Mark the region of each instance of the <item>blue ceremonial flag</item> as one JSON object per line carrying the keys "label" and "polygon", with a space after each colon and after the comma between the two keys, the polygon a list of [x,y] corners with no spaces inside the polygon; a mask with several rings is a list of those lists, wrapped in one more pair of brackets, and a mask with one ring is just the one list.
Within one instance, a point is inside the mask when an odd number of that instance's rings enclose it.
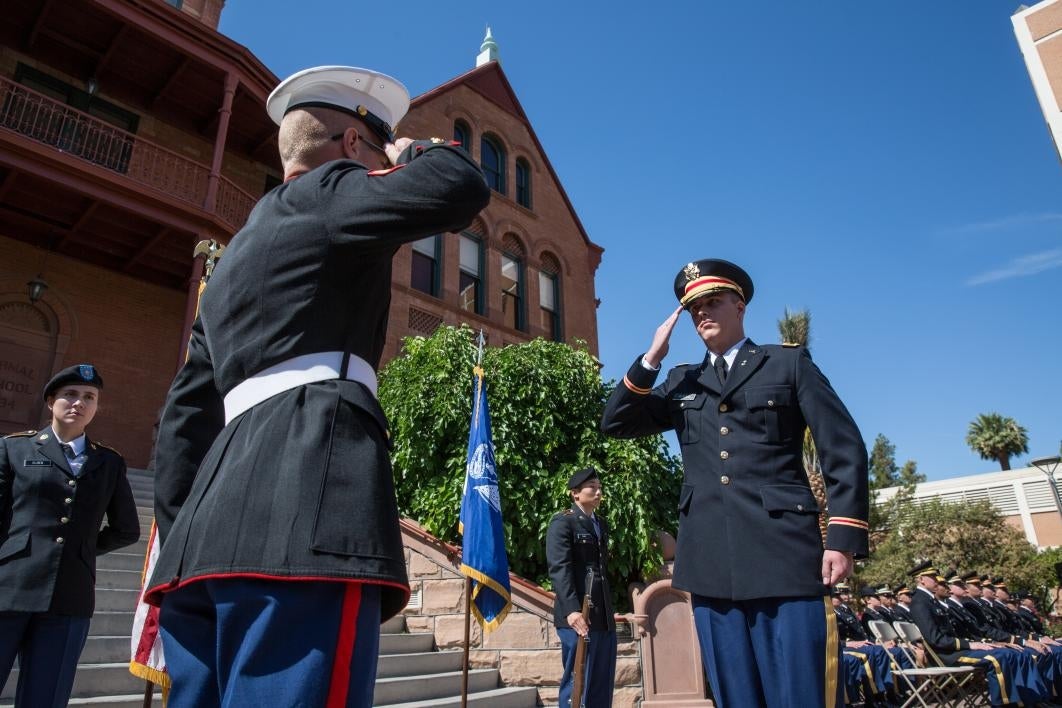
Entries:
{"label": "blue ceremonial flag", "polygon": [[490,632],[499,626],[511,608],[509,572],[505,543],[500,498],[483,370],[478,365],[474,369],[474,398],[466,462],[466,474],[458,528],[463,536],[461,572],[472,580],[472,610],[485,631]]}

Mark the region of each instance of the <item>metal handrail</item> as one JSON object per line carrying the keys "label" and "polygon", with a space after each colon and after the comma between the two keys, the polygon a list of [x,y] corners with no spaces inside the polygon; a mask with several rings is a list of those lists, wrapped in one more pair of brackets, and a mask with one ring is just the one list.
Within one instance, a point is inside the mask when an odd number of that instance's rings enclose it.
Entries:
{"label": "metal handrail", "polygon": [[[124,176],[204,210],[210,174],[208,167],[168,149],[3,77],[0,77],[0,130],[8,130]],[[235,230],[241,227],[257,199],[224,177],[219,177],[218,194],[213,212]]]}

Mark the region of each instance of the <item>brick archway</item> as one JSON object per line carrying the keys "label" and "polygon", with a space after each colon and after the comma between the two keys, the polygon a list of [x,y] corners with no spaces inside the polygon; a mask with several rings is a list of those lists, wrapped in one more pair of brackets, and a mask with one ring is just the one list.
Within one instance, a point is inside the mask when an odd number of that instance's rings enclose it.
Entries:
{"label": "brick archway", "polygon": [[70,334],[63,336],[60,316],[45,299],[32,304],[23,293],[0,293],[0,435],[39,426],[44,416],[42,389],[65,352]]}

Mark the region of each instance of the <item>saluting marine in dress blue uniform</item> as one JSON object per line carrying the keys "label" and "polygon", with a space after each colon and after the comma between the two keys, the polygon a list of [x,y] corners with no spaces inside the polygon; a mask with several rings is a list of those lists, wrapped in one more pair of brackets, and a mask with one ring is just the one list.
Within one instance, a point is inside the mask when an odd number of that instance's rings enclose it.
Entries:
{"label": "saluting marine in dress blue uniform", "polygon": [[389,452],[387,420],[376,398],[376,372],[385,342],[391,294],[393,256],[402,245],[427,236],[464,229],[491,198],[481,169],[450,141],[394,139],[393,128],[409,108],[409,94],[399,82],[378,72],[350,67],[316,67],[290,76],[268,97],[266,110],[280,127],[278,142],[286,181],[260,199],[214,271],[189,342],[189,357],[170,389],[157,437],[155,506],[161,550],[145,599],[160,604],[160,629],[172,681],[171,708],[225,704],[370,706],[372,702],[380,623],[401,610],[409,596]]}
{"label": "saluting marine in dress blue uniform", "polygon": [[136,542],[140,534],[138,514],[121,454],[87,437],[84,431],[94,417],[103,380],[93,366],[83,363],[61,370],[45,386],[44,395],[52,416],[52,426],[40,431],[28,431],[0,438],[0,690],[6,682],[17,654],[19,661],[19,678],[16,690],[16,706],[28,708],[64,707],[71,693],[76,665],[86,640],[91,617],[94,613],[96,556]]}
{"label": "saluting marine in dress blue uniform", "polygon": [[[754,292],[751,278],[740,267],[723,260],[704,260],[688,264],[676,277],[674,290],[681,306],[660,326],[646,355],[637,358],[608,401],[600,427],[614,437],[637,437],[675,429],[682,450],[684,478],[679,500],[679,528],[673,586],[692,593],[699,641],[716,704],[725,707],[834,705],[840,701],[836,659],[838,641],[826,587],[851,573],[852,558],[867,555],[868,478],[866,449],[858,428],[827,380],[802,347],[758,345],[744,337],[743,316]],[[688,309],[708,352],[701,364],[676,366],[654,387],[672,330],[683,308]],[[818,526],[819,507],[810,488],[801,457],[804,431],[809,427],[820,452],[830,514],[825,547]]]}

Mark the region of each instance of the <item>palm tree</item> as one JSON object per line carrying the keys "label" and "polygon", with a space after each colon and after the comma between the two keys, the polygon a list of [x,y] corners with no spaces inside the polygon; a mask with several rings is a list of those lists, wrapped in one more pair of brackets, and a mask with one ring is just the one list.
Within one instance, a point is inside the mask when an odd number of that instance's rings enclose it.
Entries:
{"label": "palm tree", "polygon": [[[827,497],[818,454],[810,429],[806,428],[804,432],[803,447],[803,460],[810,487],[822,512],[819,516],[820,531],[825,542],[827,527],[826,509],[827,505]],[[792,312],[785,307],[783,317],[776,323],[783,343],[800,345],[809,348],[811,315],[808,309]]]}
{"label": "palm tree", "polygon": [[1013,419],[993,412],[979,415],[970,423],[966,439],[967,445],[983,459],[999,461],[1002,470],[1010,470],[1010,458],[1015,455],[1028,453],[1028,439],[1027,430]]}

